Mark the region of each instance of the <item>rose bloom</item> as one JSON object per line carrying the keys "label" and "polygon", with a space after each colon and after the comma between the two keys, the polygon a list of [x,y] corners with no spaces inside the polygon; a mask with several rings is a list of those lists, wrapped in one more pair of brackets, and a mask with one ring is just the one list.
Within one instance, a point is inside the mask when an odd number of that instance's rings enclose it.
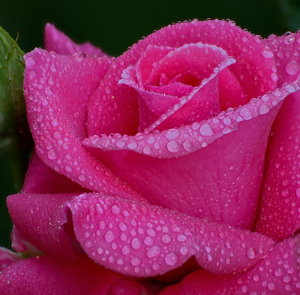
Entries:
{"label": "rose bloom", "polygon": [[19,255],[5,249],[1,250],[0,294],[157,294],[163,295],[220,294],[300,294],[300,236],[296,234],[300,226],[300,101],[298,97],[300,65],[300,34],[288,33],[281,37],[273,35],[263,39],[237,27],[233,22],[216,20],[194,21],[167,26],[143,39],[117,58],[110,57],[88,43],[77,45],[52,25],[47,24],[45,34],[45,50],[36,49],[25,55],[26,63],[24,85],[28,119],[35,143],[35,147],[22,192],[8,197],[7,205],[14,224],[12,235],[12,247]]}

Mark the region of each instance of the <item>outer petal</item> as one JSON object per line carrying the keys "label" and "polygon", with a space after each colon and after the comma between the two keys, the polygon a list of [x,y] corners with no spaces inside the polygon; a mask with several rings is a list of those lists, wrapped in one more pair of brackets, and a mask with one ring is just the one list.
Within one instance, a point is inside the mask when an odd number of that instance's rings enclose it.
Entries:
{"label": "outer petal", "polygon": [[287,33],[280,37],[274,35],[270,35],[268,39],[263,40],[263,44],[266,46],[264,54],[274,57],[276,60],[276,65],[277,69],[276,76],[277,82],[280,86],[287,82],[289,83],[295,80],[295,77],[299,76],[300,70],[300,58],[299,54],[300,46],[300,32],[296,33]]}
{"label": "outer petal", "polygon": [[106,191],[112,194],[127,195],[134,195],[133,191],[128,188],[122,183],[102,164],[91,156],[81,144],[81,139],[85,137],[86,119],[86,108],[89,100],[110,65],[110,61],[106,58],[84,58],[80,54],[76,54],[71,57],[57,55],[53,52],[49,53],[40,49],[36,49],[25,56],[26,66],[24,84],[28,118],[32,133],[35,141],[37,154],[48,166],[88,189],[99,191]]}
{"label": "outer petal", "polygon": [[[260,213],[256,229],[260,232],[272,237],[277,240],[281,240],[290,236],[300,228],[300,186],[299,173],[300,157],[299,153],[300,119],[300,97],[299,93],[295,93],[287,98],[282,107],[274,123],[267,152],[266,168],[264,185],[262,197]],[[278,67],[279,83],[283,83],[283,81],[292,81],[300,72],[300,33],[295,34],[288,34],[279,38],[271,36],[265,41],[276,56]]]}
{"label": "outer petal", "polygon": [[300,155],[299,149],[300,127],[300,95],[298,92],[289,96],[285,101],[273,125],[267,153],[265,177],[262,195],[262,199],[260,203],[260,212],[258,221],[256,225],[256,230],[277,240],[281,240],[290,236],[300,228],[300,181],[299,177]]}
{"label": "outer petal", "polygon": [[145,289],[143,286],[128,278],[101,267],[95,264],[90,260],[83,256],[77,261],[72,263],[68,263],[56,260],[48,256],[42,256],[40,257],[22,260],[10,266],[2,273],[0,273],[0,291],[2,295],[11,295],[15,294],[30,295],[38,295],[42,294],[47,295],[84,295],[88,294],[95,295],[111,295],[126,294],[139,295],[141,294],[150,295],[154,294]]}
{"label": "outer petal", "polygon": [[159,295],[196,295],[200,294],[207,295],[232,295],[243,294],[256,295],[260,294],[269,295],[295,295],[300,293],[300,238],[298,236],[292,239],[289,239],[277,245],[266,258],[258,263],[252,268],[246,272],[237,275],[219,276],[211,274],[202,270],[197,271],[188,276],[179,284],[163,290]]}
{"label": "outer petal", "polygon": [[230,224],[237,227],[250,229],[254,224],[261,187],[264,159],[270,128],[284,98],[290,93],[299,89],[298,83],[288,85],[258,99],[254,99],[247,104],[234,110],[228,110],[214,118],[182,127],[149,134],[138,134],[134,136],[123,136],[119,134],[95,136],[85,140],[84,144],[93,148],[97,154],[97,149],[107,151],[102,159],[113,172],[142,195],[148,199],[150,203],[159,205],[192,215]]}
{"label": "outer petal", "polygon": [[72,181],[65,176],[56,172],[45,164],[36,154],[35,149],[34,149],[31,157],[29,166],[27,171],[26,176],[22,190],[23,193],[46,194],[66,193],[85,192],[89,191],[78,184]]}
{"label": "outer petal", "polygon": [[4,270],[10,265],[18,261],[20,258],[17,254],[7,249],[0,247],[0,273]]}
{"label": "outer petal", "polygon": [[53,51],[59,54],[66,55],[71,55],[77,52],[82,52],[88,56],[95,57],[101,57],[108,56],[100,49],[87,42],[81,45],[76,44],[69,38],[64,34],[55,28],[55,26],[49,23],[45,27],[45,49],[48,51]]}
{"label": "outer petal", "polygon": [[213,223],[187,216],[143,202],[137,202],[105,196],[98,194],[82,194],[66,205],[71,209],[74,231],[77,239],[88,256],[101,265],[125,274],[142,277],[153,276],[165,273],[180,266],[194,255],[199,265],[211,272],[220,274],[240,272],[254,265],[269,251],[273,244],[272,240],[258,234],[235,229],[229,226]]}
{"label": "outer petal", "polygon": [[62,209],[65,203],[73,198],[75,194],[53,195],[49,194],[41,195],[36,195],[18,194],[9,196],[7,200],[8,209],[14,224],[21,233],[26,239],[40,250],[57,258],[72,261],[76,260],[77,257],[72,246],[70,241],[65,232],[63,225],[68,220]]}

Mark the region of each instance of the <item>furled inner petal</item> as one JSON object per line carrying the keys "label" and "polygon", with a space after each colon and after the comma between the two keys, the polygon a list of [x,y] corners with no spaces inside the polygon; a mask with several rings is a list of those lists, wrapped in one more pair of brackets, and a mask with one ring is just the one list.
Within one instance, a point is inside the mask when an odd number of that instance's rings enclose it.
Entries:
{"label": "furled inner petal", "polygon": [[95,57],[105,57],[103,56],[109,57],[104,53],[103,53],[101,49],[94,46],[88,42],[80,45],[76,44],[69,38],[63,33],[56,29],[54,25],[48,23],[45,27],[45,48],[48,52],[53,51],[59,54],[66,55],[71,55],[78,52],[82,52],[88,56]]}
{"label": "furled inner petal", "polygon": [[[140,113],[139,122],[139,131],[149,127],[149,131],[159,128],[161,130],[188,124],[192,121],[200,121],[220,112],[218,85],[218,73],[225,68],[234,63],[234,60],[228,56],[224,50],[215,46],[207,45],[200,43],[195,44],[188,44],[173,50],[169,48],[149,46],[137,64],[124,71],[120,82],[134,88],[139,94],[139,109]],[[152,63],[152,69],[150,66],[153,56],[153,51],[160,56],[164,56],[159,60],[156,58]],[[157,118],[153,123],[153,118]],[[163,122],[162,126],[158,126]]]}
{"label": "furled inner petal", "polygon": [[149,277],[165,273],[180,266],[194,255],[200,266],[213,273],[222,274],[236,273],[245,270],[257,263],[270,249],[274,243],[271,239],[259,234],[240,230],[224,225],[205,221],[155,206],[145,202],[137,202],[105,196],[100,194],[82,194],[66,205],[72,212],[72,221],[76,237],[86,254],[96,262],[106,267],[125,274],[141,277]]}
{"label": "furled inner petal", "polygon": [[[94,94],[88,105],[88,132],[89,136],[116,133],[131,135],[137,134],[139,122],[138,97],[137,93],[133,88],[123,84],[118,84],[125,70],[129,67],[136,64],[149,46],[178,48],[188,44],[196,43],[213,44],[225,50],[227,54],[235,59],[236,63],[230,66],[231,77],[229,81],[231,85],[240,85],[241,89],[229,96],[227,87],[221,91],[226,93],[226,100],[229,98],[232,102],[225,101],[225,98],[220,97],[221,106],[223,111],[229,107],[237,107],[252,99],[271,91],[275,90],[277,86],[275,57],[265,53],[265,46],[260,39],[241,29],[231,22],[215,20],[202,22],[196,20],[192,22],[181,23],[163,28],[134,45],[126,52],[118,58],[102,81],[101,85]],[[153,66],[149,63],[148,68]],[[154,117],[149,120],[155,120]],[[243,97],[243,92],[246,97]]]}

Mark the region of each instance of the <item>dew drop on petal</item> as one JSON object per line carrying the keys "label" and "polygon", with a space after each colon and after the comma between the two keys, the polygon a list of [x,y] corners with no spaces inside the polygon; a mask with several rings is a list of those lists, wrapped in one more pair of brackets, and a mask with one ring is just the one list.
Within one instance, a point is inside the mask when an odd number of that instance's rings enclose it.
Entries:
{"label": "dew drop on petal", "polygon": [[148,258],[152,258],[160,254],[160,247],[158,246],[154,246],[152,247],[148,250],[146,254]]}
{"label": "dew drop on petal", "polygon": [[166,255],[165,258],[165,263],[170,266],[174,266],[178,261],[178,256],[174,253],[170,253]]}
{"label": "dew drop on petal", "polygon": [[132,245],[133,249],[139,249],[141,245],[141,243],[139,239],[135,238],[131,241],[131,247]]}
{"label": "dew drop on petal", "polygon": [[111,231],[107,231],[104,237],[107,242],[110,242],[114,240],[114,236],[115,237],[113,232]]}
{"label": "dew drop on petal", "polygon": [[165,135],[166,138],[170,140],[173,140],[179,136],[179,133],[177,129],[171,129],[167,131]]}
{"label": "dew drop on petal", "polygon": [[287,74],[292,75],[296,74],[297,73],[299,69],[299,65],[297,61],[294,60],[294,61],[289,62],[286,66],[286,70]]}
{"label": "dew drop on petal", "polygon": [[56,152],[54,150],[50,150],[48,153],[48,157],[51,161],[52,160],[56,159]]}
{"label": "dew drop on petal", "polygon": [[253,259],[254,259],[256,255],[255,254],[255,250],[252,248],[251,248],[247,250],[247,254],[248,258]]}
{"label": "dew drop on petal", "polygon": [[273,52],[271,51],[270,50],[268,47],[264,48],[262,51],[262,55],[266,58],[272,58],[273,56]]}
{"label": "dew drop on petal", "polygon": [[131,259],[131,264],[134,266],[139,265],[141,263],[141,259],[137,257],[135,257]]}
{"label": "dew drop on petal", "polygon": [[179,147],[178,143],[175,141],[170,141],[169,143],[168,141],[167,148],[171,153],[175,153],[179,151],[180,148]]}
{"label": "dew drop on petal", "polygon": [[208,124],[205,124],[201,126],[200,129],[200,133],[205,136],[209,136],[213,134],[213,130],[212,129]]}
{"label": "dew drop on petal", "polygon": [[111,211],[113,214],[119,214],[120,212],[120,208],[117,206],[112,206]]}
{"label": "dew drop on petal", "polygon": [[121,249],[123,250],[121,250],[123,255],[126,255],[130,252],[130,248],[127,246],[125,246]]}

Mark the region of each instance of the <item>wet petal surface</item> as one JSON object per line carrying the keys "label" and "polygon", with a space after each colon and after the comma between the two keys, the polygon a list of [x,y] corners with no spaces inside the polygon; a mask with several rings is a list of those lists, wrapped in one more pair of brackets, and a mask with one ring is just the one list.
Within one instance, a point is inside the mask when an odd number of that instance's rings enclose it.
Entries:
{"label": "wet petal surface", "polygon": [[21,260],[7,268],[4,272],[0,273],[0,286],[1,294],[6,295],[16,294],[29,295],[50,295],[54,294],[59,295],[84,295],[88,294],[107,295],[127,294],[138,295],[142,294],[149,295],[154,295],[137,282],[133,281],[129,278],[106,269],[97,265],[91,260],[83,256],[79,258],[76,262],[68,263],[54,259],[48,256],[39,257]]}
{"label": "wet petal surface", "polygon": [[159,295],[182,295],[213,294],[223,295],[232,294],[243,294],[256,295],[260,294],[271,295],[278,295],[287,294],[285,295],[299,294],[300,288],[300,247],[300,239],[298,235],[297,237],[285,240],[285,241],[276,245],[266,258],[261,261],[248,271],[237,275],[219,276],[211,274],[202,270],[197,271],[188,276],[179,284],[165,289]]}
{"label": "wet petal surface", "polygon": [[272,247],[273,241],[261,235],[247,231],[238,230],[228,226],[209,222],[183,215],[169,210],[143,203],[128,201],[96,194],[82,194],[67,204],[71,211],[75,235],[87,255],[99,264],[124,274],[142,277],[147,277],[165,273],[179,267],[193,255],[200,266],[213,273],[226,274],[239,272],[256,264]]}
{"label": "wet petal surface", "polygon": [[45,48],[48,52],[53,51],[59,54],[66,55],[71,55],[75,53],[81,52],[89,56],[94,57],[102,57],[107,56],[101,49],[94,46],[88,42],[83,44],[79,45],[75,43],[68,37],[63,33],[56,29],[54,25],[48,23],[45,27]]}
{"label": "wet petal surface", "polygon": [[53,52],[49,53],[40,49],[36,49],[25,56],[26,66],[24,84],[28,118],[35,142],[37,154],[46,164],[57,172],[66,176],[75,182],[88,189],[134,196],[135,193],[118,180],[103,164],[89,154],[81,144],[81,139],[85,138],[86,126],[86,107],[90,98],[110,65],[110,60],[106,58],[85,58],[76,53],[72,57],[57,55]]}

